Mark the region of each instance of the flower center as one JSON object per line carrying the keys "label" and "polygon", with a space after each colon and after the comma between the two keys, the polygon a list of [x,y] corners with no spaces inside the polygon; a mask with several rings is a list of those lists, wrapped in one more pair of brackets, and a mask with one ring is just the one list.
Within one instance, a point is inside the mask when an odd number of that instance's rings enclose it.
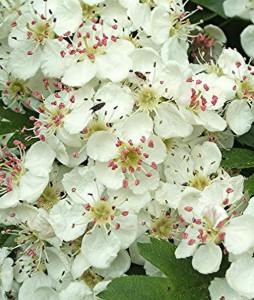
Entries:
{"label": "flower center", "polygon": [[246,78],[242,79],[244,80],[238,80],[237,83],[237,89],[236,94],[239,99],[244,99],[248,100],[249,99],[253,100],[254,98],[254,85],[253,83],[250,79]]}
{"label": "flower center", "polygon": [[44,19],[37,21],[35,21],[35,20],[30,23],[27,23],[26,26],[28,30],[27,35],[28,38],[32,38],[31,37],[36,41],[42,43],[44,43],[48,38],[50,39],[54,39],[56,35],[55,34],[52,29],[50,23],[46,20],[42,20]]}
{"label": "flower center", "polygon": [[160,238],[169,238],[172,232],[172,225],[173,225],[171,221],[167,216],[164,216],[159,218],[154,221],[152,230],[155,236],[155,237]]}
{"label": "flower center", "polygon": [[147,88],[142,88],[137,92],[136,97],[137,106],[144,110],[152,111],[153,110],[157,107],[160,100],[160,97],[153,88],[149,87],[145,87]]}
{"label": "flower center", "polygon": [[53,186],[48,185],[45,189],[44,191],[37,201],[37,203],[36,203],[39,208],[42,208],[46,210],[50,210],[60,199],[60,192]]}
{"label": "flower center", "polygon": [[202,191],[209,185],[211,181],[209,177],[207,175],[203,174],[201,174],[197,172],[191,180],[190,179],[189,186],[190,186],[195,188],[201,191]]}
{"label": "flower center", "polygon": [[85,21],[94,17],[97,15],[98,7],[95,5],[91,6],[87,4],[82,1],[80,1],[80,5],[82,9],[82,14],[84,22]]}
{"label": "flower center", "polygon": [[85,271],[81,277],[82,281],[83,279],[84,281],[90,288],[91,289],[93,289],[98,283],[102,281],[102,277],[101,277],[97,274],[96,274],[91,268],[86,271]]}
{"label": "flower center", "polygon": [[86,135],[88,139],[94,132],[103,131],[107,131],[108,129],[108,127],[103,123],[99,121],[95,120],[94,120],[81,132]]}
{"label": "flower center", "polygon": [[114,214],[114,212],[110,204],[106,201],[101,200],[101,201],[96,202],[91,208],[90,210],[97,224],[102,225],[104,225],[110,222],[111,220],[111,216],[115,215]]}

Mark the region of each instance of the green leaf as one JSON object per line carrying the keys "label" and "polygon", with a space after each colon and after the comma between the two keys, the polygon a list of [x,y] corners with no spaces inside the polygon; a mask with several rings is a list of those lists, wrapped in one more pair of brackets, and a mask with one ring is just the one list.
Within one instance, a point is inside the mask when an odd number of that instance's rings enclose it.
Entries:
{"label": "green leaf", "polygon": [[157,300],[162,300],[175,299],[168,296],[171,290],[171,285],[170,281],[166,278],[155,277],[141,276],[129,276],[125,277],[118,278],[112,281],[108,286],[106,290],[102,292],[98,295],[101,299],[112,300]]}
{"label": "green leaf", "polygon": [[33,127],[33,123],[29,118],[32,114],[32,112],[28,111],[24,114],[17,113],[13,111],[2,106],[0,106],[0,135],[2,135],[10,133],[14,133],[14,135],[9,139],[7,144],[9,148],[13,147],[13,141],[16,140],[20,140],[24,144],[27,146],[32,144],[35,140],[30,141],[26,141],[25,138],[27,135],[27,133],[20,132],[24,126],[29,128]]}
{"label": "green leaf", "polygon": [[254,124],[249,131],[250,132],[248,132],[241,136],[236,139],[239,142],[243,145],[246,145],[250,147],[254,148]]}
{"label": "green leaf", "polygon": [[224,12],[223,5],[224,0],[191,0],[191,2],[192,2],[203,7],[208,9],[214,12],[218,15],[224,18],[228,18],[227,17]]}
{"label": "green leaf", "polygon": [[222,166],[224,167],[240,169],[246,169],[254,167],[254,151],[246,149],[238,148],[233,148],[229,150],[222,150],[222,155],[224,159],[222,161]]}
{"label": "green leaf", "polygon": [[246,191],[248,192],[249,196],[253,196],[254,194],[254,174],[248,178],[245,182],[245,185],[244,186]]}
{"label": "green leaf", "polygon": [[173,284],[175,288],[179,288],[180,289],[184,286],[190,288],[194,286],[199,287],[203,285],[208,288],[209,283],[212,278],[206,275],[202,275],[193,269],[192,265],[191,258],[183,259],[177,259],[174,254],[177,247],[173,244],[163,240],[151,239],[151,243],[137,244],[141,255],[147,260],[155,266],[170,279]]}

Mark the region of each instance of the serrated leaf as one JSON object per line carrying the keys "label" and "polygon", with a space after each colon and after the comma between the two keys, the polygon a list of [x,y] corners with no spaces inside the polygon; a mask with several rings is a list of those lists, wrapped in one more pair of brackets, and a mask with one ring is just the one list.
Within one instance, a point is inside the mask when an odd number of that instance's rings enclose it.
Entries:
{"label": "serrated leaf", "polygon": [[227,17],[224,12],[223,4],[224,0],[191,0],[191,2],[192,2],[203,7],[208,9],[214,12],[218,15],[224,18],[228,18]]}
{"label": "serrated leaf", "polygon": [[170,293],[172,286],[167,278],[154,277],[142,276],[130,276],[118,278],[112,281],[108,286],[106,290],[102,292],[98,295],[101,299],[110,300],[155,300],[164,300],[175,299],[170,297]]}
{"label": "serrated leaf", "polygon": [[240,169],[245,169],[254,167],[254,151],[246,149],[238,148],[233,148],[229,150],[222,150],[222,157],[223,155],[222,166],[224,167]]}
{"label": "serrated leaf", "polygon": [[210,281],[212,277],[207,275],[203,275],[194,270],[191,262],[191,258],[183,259],[177,259],[174,254],[177,247],[173,244],[163,240],[151,239],[151,243],[138,244],[139,251],[142,256],[156,267],[170,279],[173,284],[175,288],[180,288],[184,286],[186,288],[190,288],[195,286],[199,287],[203,285],[207,289]]}
{"label": "serrated leaf", "polygon": [[245,182],[244,186],[246,191],[248,192],[249,196],[253,196],[254,194],[254,174],[248,178]]}

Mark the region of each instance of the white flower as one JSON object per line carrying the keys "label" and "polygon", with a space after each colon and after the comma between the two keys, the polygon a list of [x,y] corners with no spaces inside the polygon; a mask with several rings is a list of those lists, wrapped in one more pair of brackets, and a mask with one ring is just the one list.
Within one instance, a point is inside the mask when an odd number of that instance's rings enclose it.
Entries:
{"label": "white flower", "polygon": [[129,71],[132,67],[131,59],[127,56],[134,50],[134,45],[126,40],[117,38],[114,34],[114,30],[110,27],[106,29],[106,23],[103,27],[99,24],[95,24],[93,25],[86,25],[80,28],[74,37],[72,46],[68,53],[72,56],[72,63],[65,71],[62,79],[63,83],[73,86],[81,86],[87,83],[95,77],[102,79],[109,79],[114,82],[120,82],[128,76]]}
{"label": "white flower", "polygon": [[116,190],[122,187],[126,188],[129,187],[136,194],[142,194],[149,190],[154,190],[158,185],[159,175],[157,169],[157,164],[162,163],[166,155],[166,148],[160,138],[154,135],[150,135],[152,126],[150,117],[143,113],[132,115],[119,129],[120,133],[119,138],[113,133],[101,131],[93,134],[88,141],[87,146],[87,153],[92,159],[96,160],[95,167],[95,174],[100,182],[110,189]]}
{"label": "white flower", "polygon": [[[219,111],[223,106],[227,100],[233,99],[234,95],[233,87],[234,85],[234,81],[226,76],[220,76],[213,74],[201,73],[188,78],[183,86],[180,96],[176,101],[180,104],[180,108],[189,122],[194,125],[201,125],[211,132],[218,131],[223,131],[226,127],[226,122],[220,115]],[[185,108],[182,108],[184,104]]]}
{"label": "white flower", "polygon": [[66,46],[66,40],[59,41],[56,39],[56,35],[54,31],[54,18],[50,15],[48,18],[43,15],[38,16],[31,7],[31,11],[21,16],[17,19],[16,23],[9,36],[9,45],[14,49],[10,55],[9,67],[13,74],[19,78],[25,80],[34,76],[41,66],[45,75],[49,75],[53,77],[58,77],[62,75],[66,60],[64,62],[60,54]]}

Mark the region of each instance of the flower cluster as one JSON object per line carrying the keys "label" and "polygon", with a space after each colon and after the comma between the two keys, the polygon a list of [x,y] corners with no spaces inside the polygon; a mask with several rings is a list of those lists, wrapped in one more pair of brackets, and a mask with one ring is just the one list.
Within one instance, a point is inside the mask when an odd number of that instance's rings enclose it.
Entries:
{"label": "flower cluster", "polygon": [[[47,0],[1,1],[1,9],[0,87],[4,104],[14,111],[22,113],[29,109],[35,114],[30,119],[33,123],[32,128],[23,128],[27,140],[36,142],[27,150],[24,141],[15,140],[13,150],[2,145],[0,175],[0,222],[6,226],[1,233],[14,238],[14,246],[0,248],[0,299],[32,299],[99,299],[96,295],[106,287],[109,281],[126,273],[132,263],[144,265],[148,276],[157,271],[137,253],[136,243],[147,241],[151,237],[168,240],[177,245],[176,258],[192,257],[192,268],[205,275],[219,270],[223,256],[228,255],[231,263],[224,279],[215,278],[209,288],[212,299],[252,299],[254,295],[253,279],[254,273],[254,241],[252,229],[254,225],[254,199],[245,199],[243,191],[244,176],[232,174],[221,167],[221,148],[227,149],[233,147],[234,137],[248,132],[254,119],[254,70],[236,50],[223,48],[226,39],[219,27],[211,26],[200,31],[198,24],[191,24],[189,18],[192,13],[185,10],[185,4],[180,0]],[[189,53],[195,62],[190,64]]]}

